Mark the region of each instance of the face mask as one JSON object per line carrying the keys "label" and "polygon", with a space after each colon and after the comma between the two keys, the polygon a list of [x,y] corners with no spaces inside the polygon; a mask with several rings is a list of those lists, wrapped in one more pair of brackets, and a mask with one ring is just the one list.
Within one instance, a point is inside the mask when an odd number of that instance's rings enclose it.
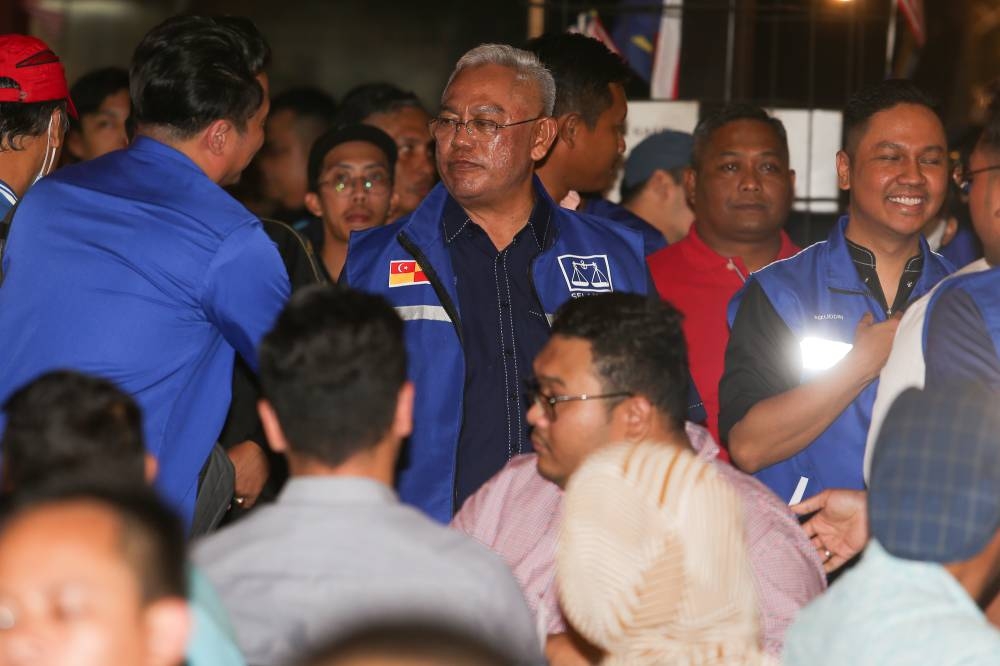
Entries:
{"label": "face mask", "polygon": [[56,149],[51,146],[51,131],[55,114],[51,114],[46,132],[46,146],[44,159],[40,170],[32,182],[33,185],[50,172],[55,165]]}

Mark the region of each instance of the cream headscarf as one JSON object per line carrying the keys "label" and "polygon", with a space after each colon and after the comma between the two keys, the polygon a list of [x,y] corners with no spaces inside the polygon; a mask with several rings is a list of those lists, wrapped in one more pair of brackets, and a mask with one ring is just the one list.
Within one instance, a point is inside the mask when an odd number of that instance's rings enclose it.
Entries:
{"label": "cream headscarf", "polygon": [[608,654],[604,664],[751,665],[776,663],[761,652],[757,602],[745,545],[740,503],[732,488],[706,463],[689,451],[672,444],[611,445],[591,456],[570,479],[564,498],[564,515],[557,565],[561,601],[567,618],[582,635]]}

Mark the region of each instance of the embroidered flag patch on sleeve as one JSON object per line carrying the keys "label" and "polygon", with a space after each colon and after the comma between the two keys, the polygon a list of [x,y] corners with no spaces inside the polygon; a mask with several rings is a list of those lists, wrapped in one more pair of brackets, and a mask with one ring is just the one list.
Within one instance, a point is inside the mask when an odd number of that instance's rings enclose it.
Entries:
{"label": "embroidered flag patch on sleeve", "polygon": [[390,262],[389,279],[389,287],[396,287],[420,284],[429,284],[429,281],[418,263],[414,260],[395,260]]}

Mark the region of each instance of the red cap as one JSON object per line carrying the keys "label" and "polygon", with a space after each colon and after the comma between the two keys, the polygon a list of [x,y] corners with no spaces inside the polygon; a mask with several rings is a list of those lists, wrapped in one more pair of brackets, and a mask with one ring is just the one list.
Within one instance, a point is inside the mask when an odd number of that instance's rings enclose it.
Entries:
{"label": "red cap", "polygon": [[64,69],[57,55],[42,41],[34,37],[18,34],[0,35],[0,77],[6,77],[16,81],[20,88],[0,88],[0,102],[32,103],[59,100],[66,100],[69,114],[76,119],[78,115],[70,96]]}

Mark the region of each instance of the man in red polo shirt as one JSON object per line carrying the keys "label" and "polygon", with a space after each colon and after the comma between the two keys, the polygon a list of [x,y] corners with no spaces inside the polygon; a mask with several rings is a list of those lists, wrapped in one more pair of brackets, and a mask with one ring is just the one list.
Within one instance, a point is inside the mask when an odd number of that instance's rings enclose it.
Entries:
{"label": "man in red polo shirt", "polygon": [[729,301],[751,273],[774,261],[792,256],[799,250],[782,230],[792,204],[795,174],[789,167],[787,137],[782,123],[758,107],[738,103],[702,120],[694,132],[692,167],[685,172],[686,196],[695,213],[695,221],[686,237],[648,257],[649,268],[660,296],[682,311],[692,378],[704,402],[710,432],[719,441],[718,421],[719,407],[718,391],[729,335],[726,314]]}

